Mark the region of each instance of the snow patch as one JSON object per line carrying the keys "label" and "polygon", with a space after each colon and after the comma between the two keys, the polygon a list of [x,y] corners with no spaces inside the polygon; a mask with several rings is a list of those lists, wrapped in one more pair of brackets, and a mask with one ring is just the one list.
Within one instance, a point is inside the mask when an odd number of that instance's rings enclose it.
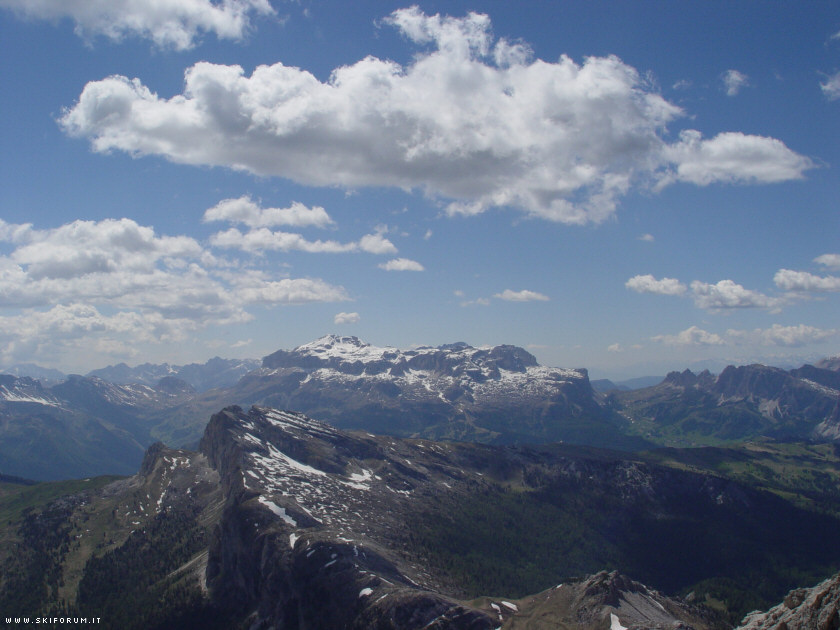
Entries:
{"label": "snow patch", "polygon": [[610,613],[611,623],[610,630],[629,630],[625,626],[621,625],[620,621],[617,615]]}
{"label": "snow patch", "polygon": [[298,527],[296,521],[286,513],[285,509],[266,499],[262,495],[258,499],[260,503],[266,506],[273,513],[278,516],[288,524],[294,527]]}

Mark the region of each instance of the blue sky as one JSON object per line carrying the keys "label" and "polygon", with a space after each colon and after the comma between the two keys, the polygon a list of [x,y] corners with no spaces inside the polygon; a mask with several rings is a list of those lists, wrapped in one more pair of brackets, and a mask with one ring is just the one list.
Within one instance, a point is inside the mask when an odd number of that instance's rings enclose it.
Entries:
{"label": "blue sky", "polygon": [[421,3],[236,0],[106,1],[0,0],[0,366],[29,361],[75,373],[118,362],[201,362],[213,356],[257,358],[333,332],[356,335],[375,345],[512,344],[526,347],[546,365],[589,368],[592,376],[617,378],[756,361],[789,366],[840,353],[840,177],[840,7],[834,2],[472,2]]}

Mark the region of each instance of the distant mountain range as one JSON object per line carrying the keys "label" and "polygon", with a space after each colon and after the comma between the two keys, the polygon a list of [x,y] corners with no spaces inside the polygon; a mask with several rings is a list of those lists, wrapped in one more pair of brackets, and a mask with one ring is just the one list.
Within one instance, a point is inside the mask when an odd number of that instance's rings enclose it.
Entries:
{"label": "distant mountain range", "polygon": [[840,439],[840,371],[807,365],[790,371],[761,365],[728,367],[716,377],[707,371],[695,374],[689,370],[669,373],[660,385],[626,392],[616,391],[608,395],[606,404],[625,416],[631,422],[632,432],[662,444],[687,446],[753,439],[762,436],[778,439],[807,439],[832,441]]}
{"label": "distant mountain range", "polygon": [[258,405],[301,412],[337,427],[397,436],[507,444],[564,442],[635,451],[660,445],[697,446],[766,437],[789,439],[837,440],[840,436],[840,372],[829,367],[807,366],[790,371],[758,365],[726,368],[717,378],[709,373],[671,373],[658,385],[627,391],[596,392],[585,369],[544,368],[524,349],[507,345],[478,349],[463,343],[403,350],[373,346],[353,337],[330,335],[291,350],[280,350],[265,357],[261,363],[213,359],[205,364],[176,367],[166,365],[114,366],[52,384],[25,377],[3,376],[0,385],[0,473],[40,479],[68,478],[106,473],[130,474],[139,463],[144,448],[158,439],[173,446],[196,446],[209,417],[222,407]]}
{"label": "distant mountain range", "polygon": [[164,377],[174,377],[184,381],[200,392],[216,388],[232,386],[243,376],[260,366],[260,361],[252,359],[223,359],[215,357],[203,364],[194,363],[182,366],[174,366],[167,364],[152,364],[146,363],[132,368],[123,363],[89,372],[86,376],[98,378],[118,384],[142,384],[154,387]]}
{"label": "distant mountain range", "polygon": [[[111,483],[105,480],[0,488],[0,538],[9,543],[0,549],[0,605],[17,615],[69,617],[100,616],[107,628],[270,628],[421,630],[469,630],[561,628],[582,630],[627,628],[721,630],[757,606],[767,608],[803,579],[812,584],[831,575],[840,561],[840,531],[837,516],[799,508],[783,497],[721,476],[654,464],[636,456],[597,449],[557,445],[518,447],[406,439],[340,430],[297,413],[269,409],[229,407],[211,417],[197,451],[171,449],[157,443],[148,450],[137,475]],[[784,600],[809,620],[822,618],[818,607],[836,605],[836,595],[819,599],[805,590]],[[774,611],[749,617],[750,628],[780,628],[756,623],[782,618]],[[825,609],[826,626],[785,625],[788,629],[832,627],[829,609]],[[698,604],[717,601],[729,617]]]}

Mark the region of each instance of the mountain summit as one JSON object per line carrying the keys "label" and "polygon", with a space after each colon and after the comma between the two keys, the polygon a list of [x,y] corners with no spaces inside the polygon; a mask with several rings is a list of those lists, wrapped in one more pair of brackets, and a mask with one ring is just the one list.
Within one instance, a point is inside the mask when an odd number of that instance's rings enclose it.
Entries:
{"label": "mountain summit", "polygon": [[329,335],[289,351],[283,349],[264,357],[261,368],[243,377],[227,400],[243,406],[253,404],[300,411],[341,428],[361,429],[399,436],[501,443],[565,441],[617,447],[643,444],[641,439],[622,437],[620,427],[625,421],[600,405],[585,370],[541,367],[532,354],[511,344],[479,349],[462,342],[433,347],[427,346],[404,350],[374,346],[354,337]]}

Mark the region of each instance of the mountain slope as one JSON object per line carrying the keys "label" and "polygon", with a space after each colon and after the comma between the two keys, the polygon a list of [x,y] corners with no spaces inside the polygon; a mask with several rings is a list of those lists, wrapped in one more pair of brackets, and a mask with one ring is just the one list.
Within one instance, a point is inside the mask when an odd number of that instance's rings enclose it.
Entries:
{"label": "mountain slope", "polygon": [[765,612],[757,611],[747,616],[737,630],[837,630],[840,626],[840,573],[811,588],[800,588],[790,591],[782,603]]}
{"label": "mountain slope", "polygon": [[[721,626],[714,616],[655,593],[693,592],[699,602],[708,594],[727,602],[733,618],[777,600],[792,587],[825,578],[840,564],[840,530],[837,519],[797,508],[781,498],[714,476],[660,467],[615,452],[564,445],[525,448],[405,439],[342,431],[298,413],[229,407],[211,418],[198,453],[153,446],[136,476],[88,493],[20,512],[0,534],[15,553],[0,560],[0,601],[4,606],[35,611],[107,610],[115,627],[170,627],[185,614],[206,621],[205,627],[373,628],[496,628],[502,623],[537,628],[540,619],[565,623],[567,628],[607,628],[613,623],[665,629],[679,622],[698,630]],[[651,588],[614,573],[577,577],[618,568]],[[32,588],[35,574],[44,587]],[[150,596],[166,605],[150,606]]]}
{"label": "mountain slope", "polygon": [[707,371],[695,375],[689,370],[669,374],[659,385],[629,392],[611,392],[608,404],[631,420],[631,431],[663,444],[677,446],[691,446],[747,440],[762,436],[778,439],[803,439],[834,440],[840,437],[840,378],[836,371],[809,366],[789,371],[761,365],[729,366],[716,378]]}
{"label": "mountain slope", "polygon": [[140,464],[145,450],[154,440],[155,416],[167,409],[194,397],[196,392],[165,380],[156,388],[138,385],[118,386],[100,379],[71,376],[64,382],[47,388],[31,378],[0,375],[0,472],[39,480],[62,479],[108,474],[132,474]]}
{"label": "mountain slope", "polygon": [[258,405],[297,410],[341,428],[352,428],[399,436],[501,443],[566,441],[620,448],[638,448],[647,445],[642,439],[622,435],[623,419],[601,407],[585,371],[543,367],[525,350],[509,345],[480,350],[462,343],[405,350],[374,347],[355,338],[330,335],[290,351],[279,351],[265,357],[261,368],[243,377],[237,386],[223,392],[210,392],[188,408],[175,411],[173,423],[189,424],[196,430],[202,413],[208,414],[223,404]]}
{"label": "mountain slope", "polygon": [[188,383],[200,393],[210,389],[232,386],[245,374],[259,367],[260,362],[252,359],[238,360],[215,357],[202,364],[194,363],[181,366],[174,366],[167,364],[153,364],[147,363],[131,367],[123,363],[89,372],[86,376],[99,378],[117,384],[136,384],[155,386],[162,378],[175,377]]}

